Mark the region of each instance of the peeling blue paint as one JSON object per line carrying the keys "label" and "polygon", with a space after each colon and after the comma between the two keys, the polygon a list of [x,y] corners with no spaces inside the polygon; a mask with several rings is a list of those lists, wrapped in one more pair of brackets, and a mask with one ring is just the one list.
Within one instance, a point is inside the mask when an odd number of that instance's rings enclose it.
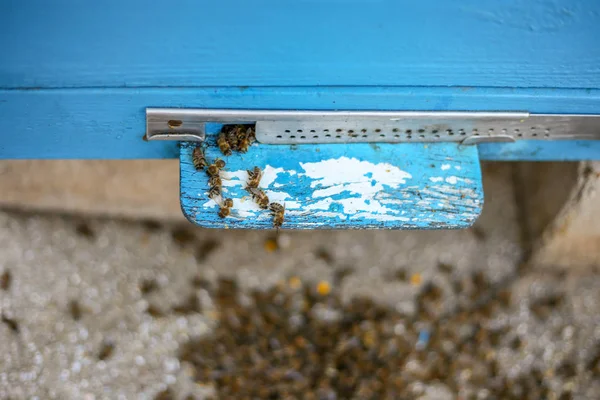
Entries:
{"label": "peeling blue paint", "polygon": [[[209,160],[219,157],[224,158],[228,164],[222,173],[224,195],[234,199],[232,216],[222,219],[217,216],[218,205],[207,197],[208,181],[206,173],[193,170],[191,155],[194,144],[182,144],[180,157],[181,179],[181,202],[184,213],[191,221],[203,227],[272,229],[272,218],[269,212],[258,208],[245,191],[246,169],[258,166],[265,170],[262,184],[270,199],[286,205],[286,219],[283,229],[359,229],[363,228],[402,229],[437,229],[463,228],[471,225],[480,213],[484,201],[477,147],[460,148],[454,144],[379,144],[375,147],[368,144],[297,145],[292,158],[286,146],[254,144],[246,154],[237,153],[225,158],[214,145],[214,137],[210,136],[206,155]],[[445,169],[437,167],[443,163],[458,167]]]}

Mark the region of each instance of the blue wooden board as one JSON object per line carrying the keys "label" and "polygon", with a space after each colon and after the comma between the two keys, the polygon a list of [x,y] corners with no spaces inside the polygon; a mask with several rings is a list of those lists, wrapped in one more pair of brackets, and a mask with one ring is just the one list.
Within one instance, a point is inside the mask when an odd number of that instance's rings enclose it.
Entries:
{"label": "blue wooden board", "polygon": [[[86,89],[0,90],[0,158],[97,159],[177,158],[179,154],[176,142],[144,142],[146,107],[183,107],[281,109],[406,110],[492,110],[518,111],[527,110],[534,113],[564,113],[587,114],[600,113],[600,91],[589,89],[513,89],[491,88],[404,88],[326,87],[314,88],[291,87],[287,88],[234,88]],[[486,160],[561,160],[600,159],[600,141],[557,142],[537,141],[525,141],[517,143],[496,143],[480,145],[480,158]]]}
{"label": "blue wooden board", "polygon": [[436,87],[459,86],[530,88],[600,88],[600,2],[596,0],[430,0],[410,1],[388,0],[307,0],[300,1],[270,0],[227,0],[213,1],[165,0],[145,1],[3,0],[0,4],[0,46],[3,55],[0,64],[0,88],[152,87],[251,86],[393,86]]}
{"label": "blue wooden board", "polygon": [[245,190],[248,169],[258,166],[265,171],[260,184],[270,199],[286,205],[286,219],[282,229],[439,229],[464,228],[470,226],[480,214],[483,203],[483,194],[477,148],[473,146],[461,146],[454,144],[382,144],[274,145],[254,144],[246,154],[237,153],[225,158],[214,144],[214,136],[209,136],[206,156],[209,161],[221,156],[227,164],[222,174],[224,197],[233,198],[232,215],[223,219],[218,216],[219,205],[208,197],[208,177],[204,171],[196,171],[192,163],[193,144],[183,144],[180,152],[181,204],[183,212],[190,221],[203,227],[268,229],[273,227],[272,217],[269,211],[260,209]]}

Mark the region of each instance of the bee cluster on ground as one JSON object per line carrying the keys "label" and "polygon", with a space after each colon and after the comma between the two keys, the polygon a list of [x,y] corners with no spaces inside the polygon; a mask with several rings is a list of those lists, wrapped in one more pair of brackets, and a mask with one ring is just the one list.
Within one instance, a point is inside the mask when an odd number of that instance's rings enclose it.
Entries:
{"label": "bee cluster on ground", "polygon": [[[233,198],[223,198],[222,189],[222,180],[220,172],[225,168],[226,164],[224,160],[217,158],[210,164],[206,159],[204,147],[198,146],[192,151],[192,159],[194,167],[197,171],[205,170],[208,176],[209,188],[208,196],[219,204],[219,217],[224,218],[230,215],[233,204]],[[230,156],[234,151],[246,153],[251,144],[255,142],[255,130],[253,126],[243,125],[224,125],[217,138],[216,144],[224,156]],[[263,172],[259,167],[254,166],[251,170],[247,170],[248,178],[245,189],[250,195],[253,201],[263,210],[270,210],[273,216],[273,226],[279,230],[284,221],[285,206],[275,202],[271,202],[264,190],[259,187]]]}

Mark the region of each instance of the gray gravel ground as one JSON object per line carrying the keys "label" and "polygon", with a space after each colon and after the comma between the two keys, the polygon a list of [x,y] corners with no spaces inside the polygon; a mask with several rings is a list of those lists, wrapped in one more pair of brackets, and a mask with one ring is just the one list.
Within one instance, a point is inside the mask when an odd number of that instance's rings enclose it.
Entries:
{"label": "gray gravel ground", "polygon": [[[3,322],[0,326],[0,398],[79,399],[147,399],[170,387],[176,398],[216,396],[214,385],[194,383],[192,367],[178,359],[179,347],[196,337],[210,337],[218,323],[218,310],[209,291],[189,285],[196,276],[213,282],[222,276],[235,277],[244,290],[273,287],[297,277],[308,286],[325,280],[345,300],[364,295],[409,317],[417,312],[415,297],[426,283],[433,282],[446,292],[441,308],[450,313],[462,300],[450,289],[452,281],[481,270],[493,285],[502,285],[513,292],[510,308],[494,316],[496,323],[506,323],[523,344],[518,349],[505,346],[494,353],[505,376],[516,376],[537,367],[549,389],[549,398],[600,398],[600,380],[591,369],[600,367],[589,360],[600,346],[600,276],[594,272],[536,271],[522,265],[521,231],[511,188],[510,167],[491,164],[485,170],[486,207],[475,229],[460,231],[414,232],[354,231],[324,232],[282,232],[275,252],[268,245],[273,232],[207,230],[133,222],[0,212],[0,273],[4,273],[0,298]],[[414,398],[456,398],[449,388],[438,382],[428,382],[415,389]],[[191,295],[197,295],[203,308],[197,312],[177,311],[177,307]],[[534,306],[549,293],[561,293],[558,304]],[[567,359],[574,365],[575,373],[561,374],[558,367]],[[452,266],[452,276],[440,273],[439,263]],[[475,398],[489,398],[489,392],[475,392]],[[342,270],[349,273],[343,281],[335,280]]]}

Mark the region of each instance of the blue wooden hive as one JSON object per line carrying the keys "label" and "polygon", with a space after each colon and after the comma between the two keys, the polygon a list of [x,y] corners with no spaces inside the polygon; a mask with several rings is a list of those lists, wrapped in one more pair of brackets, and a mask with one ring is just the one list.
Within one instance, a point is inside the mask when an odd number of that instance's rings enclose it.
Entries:
{"label": "blue wooden hive", "polygon": [[[519,112],[532,114],[600,115],[600,2],[591,0],[425,1],[418,2],[357,0],[353,1],[325,0],[316,2],[246,1],[197,2],[157,1],[150,5],[136,1],[85,2],[26,0],[3,2],[0,6],[0,45],[3,51],[0,67],[0,158],[93,158],[98,159],[181,158],[182,209],[194,223],[211,227],[271,227],[269,218],[245,203],[240,172],[256,164],[267,170],[266,188],[271,196],[286,203],[288,228],[418,228],[465,227],[474,221],[483,203],[478,160],[576,160],[600,158],[598,135],[578,135],[579,125],[571,125],[571,134],[556,140],[526,135],[513,142],[481,143],[466,147],[456,143],[397,143],[299,144],[295,146],[258,143],[245,155],[236,154],[227,159],[230,181],[224,186],[236,200],[237,214],[222,220],[214,216],[215,206],[205,199],[206,181],[190,167],[190,144],[179,145],[177,141],[144,141],[147,107],[197,109],[258,110],[373,110],[445,112]],[[210,146],[207,155],[216,156]]]}

